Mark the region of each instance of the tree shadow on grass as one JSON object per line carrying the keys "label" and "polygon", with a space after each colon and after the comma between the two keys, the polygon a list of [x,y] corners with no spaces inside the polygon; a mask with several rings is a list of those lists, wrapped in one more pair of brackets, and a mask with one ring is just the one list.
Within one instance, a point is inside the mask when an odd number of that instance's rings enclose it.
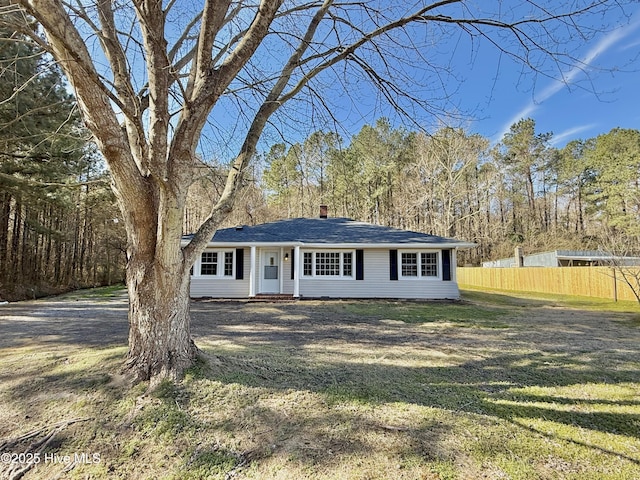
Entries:
{"label": "tree shadow on grass", "polygon": [[[0,430],[0,452],[5,453],[23,452],[38,460],[30,464],[24,463],[21,468],[25,468],[25,478],[62,478],[65,472],[81,466],[99,468],[100,456],[105,462],[114,449],[104,440],[118,430],[112,423],[115,406],[125,391],[125,387],[112,385],[112,375],[122,362],[123,348],[83,349],[69,344],[64,349],[57,350],[43,346],[36,348],[15,348],[4,358],[12,364],[3,369],[0,381],[0,401],[3,405],[3,419],[7,422]],[[0,467],[0,478],[14,478],[20,465],[8,463]]]}
{"label": "tree shadow on grass", "polygon": [[[237,304],[195,305],[193,331],[197,342],[211,362],[194,368],[181,384],[141,405],[123,434],[123,416],[109,411],[118,397],[127,396],[126,388],[109,386],[124,354],[124,346],[114,354],[106,352],[99,362],[79,364],[73,369],[58,368],[78,348],[98,346],[101,335],[79,328],[86,316],[74,308],[68,311],[67,334],[37,344],[52,351],[50,361],[14,372],[3,372],[1,381],[12,382],[11,406],[26,415],[30,411],[33,425],[53,420],[67,400],[89,401],[86,413],[94,419],[90,429],[103,438],[119,438],[110,452],[118,461],[104,461],[118,472],[129,471],[119,449],[152,461],[151,446],[158,442],[162,449],[174,449],[182,459],[166,470],[178,478],[198,478],[199,473],[235,470],[251,462],[283,457],[284,461],[325,470],[340,462],[385,455],[399,462],[454,462],[463,452],[450,448],[451,434],[465,429],[456,420],[461,417],[472,423],[508,424],[536,436],[571,444],[638,465],[639,459],[617,447],[579,438],[575,431],[565,434],[541,428],[541,422],[595,434],[639,438],[638,395],[581,395],[578,387],[576,399],[565,392],[575,386],[598,385],[637,389],[638,334],[627,327],[585,312],[572,312],[571,316],[539,326],[549,331],[543,336],[527,318],[512,322],[504,329],[407,324],[390,318],[362,317],[346,314],[327,304],[302,303],[289,306]],[[103,313],[105,328],[126,321],[126,309],[109,318],[110,306]],[[62,450],[78,444],[69,436],[57,447]],[[24,331],[10,341],[18,346],[29,333]],[[493,450],[508,453],[508,447],[498,441]],[[52,320],[40,317],[43,329]],[[103,397],[100,403],[91,403],[95,395]]]}
{"label": "tree shadow on grass", "polygon": [[[490,422],[506,422],[537,437],[546,437],[554,443],[563,442],[615,459],[623,459],[636,466],[640,465],[640,458],[600,440],[585,440],[585,432],[596,432],[626,437],[637,448],[640,423],[640,409],[636,408],[635,412],[621,411],[619,407],[636,407],[640,404],[638,400],[625,401],[573,398],[562,396],[519,394],[521,389],[529,387],[568,387],[603,382],[603,373],[609,385],[625,385],[638,381],[637,371],[604,371],[599,364],[589,368],[582,361],[578,371],[568,358],[565,369],[552,368],[545,370],[539,366],[548,362],[536,354],[522,355],[497,355],[489,359],[466,362],[458,366],[414,368],[370,364],[364,365],[336,362],[319,365],[299,357],[278,361],[253,353],[245,357],[236,351],[227,355],[217,350],[215,356],[217,362],[203,378],[227,385],[239,384],[252,389],[284,392],[292,390],[317,392],[331,406],[321,422],[359,424],[362,430],[384,429],[382,420],[368,424],[357,417],[359,413],[343,414],[348,405],[359,405],[374,411],[383,410],[385,405],[402,404],[427,407]],[[425,418],[415,420],[418,427],[397,431],[414,450],[404,449],[402,456],[418,455],[422,458],[446,459],[453,457],[439,442],[440,435],[457,428],[455,420],[450,418],[446,423],[432,424]],[[501,451],[506,455],[514,455],[505,442],[493,447],[493,454]],[[376,451],[376,445],[353,445],[359,453]],[[232,421],[228,426],[231,430],[243,428],[243,424]],[[283,438],[272,438],[273,443],[284,443]],[[549,428],[550,423],[557,425],[557,432]],[[291,417],[276,421],[293,422]],[[439,434],[432,436],[434,424]],[[513,366],[528,362],[528,367]],[[331,462],[327,456],[323,461]]]}
{"label": "tree shadow on grass", "polygon": [[[637,333],[607,320],[602,313],[572,311],[564,318],[553,318],[538,326],[526,315],[499,331],[490,328],[442,329],[347,315],[335,322],[329,308],[320,317],[297,308],[295,316],[287,307],[272,306],[262,311],[257,310],[246,316],[214,316],[196,319],[196,331],[205,350],[214,359],[206,380],[256,389],[310,391],[320,394],[328,402],[342,405],[359,404],[375,409],[392,403],[426,407],[510,424],[534,435],[568,443],[612,458],[623,458],[637,467],[640,459],[615,446],[608,448],[605,440],[589,441],[583,439],[581,434],[615,435],[628,438],[632,445],[640,436],[640,414],[638,397],[620,399],[617,393],[600,396],[591,392],[585,397],[581,391],[596,386],[636,389],[639,381]],[[417,354],[416,365],[431,363],[427,366],[402,365],[402,356]],[[556,432],[540,427],[542,423],[556,425]],[[423,439],[426,433],[415,431],[407,434]],[[576,398],[564,393],[575,387]]]}
{"label": "tree shadow on grass", "polygon": [[[611,384],[626,384],[638,379],[635,372],[623,370],[604,370],[597,364],[555,355],[553,364],[543,353],[497,355],[446,366],[412,367],[383,364],[347,362],[340,360],[316,362],[313,357],[276,348],[248,350],[229,348],[208,349],[209,364],[201,363],[191,370],[182,385],[169,384],[158,390],[131,421],[131,429],[140,449],[147,442],[159,448],[176,450],[183,460],[166,472],[178,478],[222,478],[230,471],[280,456],[288,463],[322,471],[333,467],[336,462],[378,455],[394,458],[401,466],[412,458],[425,462],[453,462],[456,454],[447,445],[446,439],[456,427],[456,416],[465,415],[491,422],[506,421],[532,434],[579,445],[638,465],[640,461],[624,453],[573,438],[560,437],[529,424],[528,420],[542,420],[609,434],[637,436],[640,415],[627,413],[565,410],[559,407],[598,404],[615,406],[638,406],[637,400],[621,402],[591,398],[586,402],[560,395],[537,395],[521,392],[526,387],[558,387],[593,384],[605,376]],[[123,394],[123,390],[110,390],[108,372],[94,364],[68,372],[44,373],[17,385],[13,401],[19,404],[31,401],[45,390],[49,398],[100,392],[106,396]],[[103,413],[97,409],[92,412],[104,435],[117,435],[121,425],[111,419],[97,419]],[[48,452],[64,452],[79,445],[71,432],[48,447]],[[385,406],[405,404],[408,414],[389,414]],[[104,357],[99,365],[115,365],[122,357],[114,353]],[[418,406],[450,413],[444,416],[411,409]],[[224,438],[236,438],[239,449],[225,447]],[[50,413],[44,409],[35,413],[43,419]],[[504,447],[499,443],[490,447],[494,453]],[[124,465],[112,465],[115,473]]]}
{"label": "tree shadow on grass", "polygon": [[[519,390],[528,387],[567,387],[605,382],[610,385],[634,383],[638,381],[638,373],[634,370],[603,371],[598,364],[593,369],[585,368],[585,362],[574,362],[567,359],[566,368],[553,367],[544,369],[535,364],[548,364],[547,360],[537,354],[520,355],[506,354],[482,360],[466,362],[458,366],[413,368],[384,365],[342,363],[338,362],[319,365],[299,357],[272,358],[253,353],[245,357],[236,351],[227,355],[219,350],[214,350],[217,365],[213,366],[206,379],[227,383],[236,383],[255,388],[308,390],[325,394],[330,398],[374,404],[398,402],[472,413],[497,416],[506,419],[515,417],[540,418],[608,433],[639,436],[640,415],[624,413],[566,411],[558,408],[563,405],[583,406],[596,405],[619,407],[628,406],[640,406],[640,400],[616,400],[591,398],[585,399],[559,396],[524,394]],[[513,405],[505,406],[495,402],[506,399]],[[513,366],[524,362],[530,366]],[[546,403],[548,408],[539,406]]]}

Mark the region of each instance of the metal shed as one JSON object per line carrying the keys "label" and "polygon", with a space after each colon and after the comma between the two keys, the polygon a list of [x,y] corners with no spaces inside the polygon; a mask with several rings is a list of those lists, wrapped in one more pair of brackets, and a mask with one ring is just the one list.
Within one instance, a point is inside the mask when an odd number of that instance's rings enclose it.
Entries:
{"label": "metal shed", "polygon": [[[627,266],[635,266],[640,265],[640,257],[622,257],[613,255],[607,252],[594,250],[557,250],[522,256],[522,266],[527,267],[566,267],[589,266],[606,266],[611,265],[615,260],[615,263]],[[483,262],[483,267],[503,268],[514,267],[518,265],[515,257],[511,257],[493,261]]]}

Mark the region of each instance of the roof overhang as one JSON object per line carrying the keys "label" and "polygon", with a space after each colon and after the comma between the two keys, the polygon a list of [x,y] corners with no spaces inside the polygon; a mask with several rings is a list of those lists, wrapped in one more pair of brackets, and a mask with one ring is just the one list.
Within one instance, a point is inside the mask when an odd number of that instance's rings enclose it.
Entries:
{"label": "roof overhang", "polygon": [[640,257],[614,256],[616,255],[594,255],[590,256],[586,255],[557,255],[557,260],[570,260],[593,261],[633,261],[640,262]]}
{"label": "roof overhang", "polygon": [[[469,242],[423,243],[418,242],[414,243],[328,243],[280,242],[208,242],[208,247],[232,248],[249,247],[295,247],[297,246],[306,248],[327,249],[408,249],[416,248],[427,249],[442,249],[475,248],[477,244]],[[182,245],[186,245],[190,240],[183,238]]]}
{"label": "roof overhang", "polygon": [[462,242],[425,243],[418,242],[413,243],[341,243],[337,244],[333,243],[302,243],[299,245],[309,248],[336,248],[373,249],[377,248],[388,249],[409,249],[413,248],[436,249],[463,248],[472,248],[476,246],[476,243]]}

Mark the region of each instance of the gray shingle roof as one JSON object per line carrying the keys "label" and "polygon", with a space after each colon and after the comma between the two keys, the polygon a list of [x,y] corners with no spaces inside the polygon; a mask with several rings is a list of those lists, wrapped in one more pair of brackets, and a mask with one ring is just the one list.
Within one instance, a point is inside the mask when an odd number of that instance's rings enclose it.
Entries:
{"label": "gray shingle roof", "polygon": [[308,244],[422,244],[471,246],[470,244],[454,239],[382,226],[356,221],[346,218],[297,218],[250,226],[245,226],[218,230],[212,239],[212,243],[282,243],[286,242]]}

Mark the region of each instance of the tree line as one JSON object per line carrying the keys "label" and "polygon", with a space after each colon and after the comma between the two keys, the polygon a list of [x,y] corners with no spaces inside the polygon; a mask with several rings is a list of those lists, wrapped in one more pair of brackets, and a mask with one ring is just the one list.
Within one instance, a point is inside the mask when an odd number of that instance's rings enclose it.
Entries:
{"label": "tree line", "polygon": [[[74,97],[68,93],[59,69],[32,41],[0,42],[0,300],[30,298],[77,288],[108,284],[123,281],[124,253],[124,233],[117,222],[119,216],[109,184],[109,175],[78,114]],[[18,34],[3,27],[0,38],[9,38]]]}
{"label": "tree line", "polygon": [[[277,143],[255,158],[245,178],[237,206],[225,225],[262,223],[280,218],[317,216],[319,204],[329,205],[331,215],[477,242],[478,247],[460,254],[463,264],[479,265],[482,261],[511,255],[514,246],[521,245],[532,251],[563,248],[592,249],[611,247],[613,238],[631,253],[639,235],[640,193],[640,131],[618,128],[594,138],[570,141],[564,148],[554,148],[552,133],[538,133],[533,119],[524,119],[514,124],[500,142],[492,146],[490,140],[460,128],[442,127],[431,134],[394,127],[383,117],[371,125],[366,125],[347,142],[334,132],[316,131],[298,144]],[[1,44],[3,102],[0,107],[2,151],[0,155],[0,298],[23,298],[70,289],[122,281],[126,244],[108,174],[75,110],[73,97],[66,92],[60,73],[31,45]],[[209,212],[201,206],[216,200],[224,189],[225,165],[200,163],[204,174],[190,189],[184,222],[184,233],[194,232]]]}
{"label": "tree line", "polygon": [[[640,197],[640,131],[618,128],[593,138],[572,141],[562,148],[554,147],[552,132],[537,132],[535,121],[529,117],[516,122],[498,143],[460,128],[442,127],[430,134],[394,127],[383,117],[371,125],[366,125],[346,143],[337,133],[317,131],[302,141],[294,144],[277,143],[258,157],[244,189],[245,194],[229,223],[257,223],[277,218],[317,216],[320,204],[329,205],[331,214],[384,225],[473,241],[479,246],[461,254],[461,262],[477,266],[483,261],[512,255],[514,246],[522,246],[530,252],[558,249],[609,249],[623,245],[627,254],[636,248],[639,233]],[[215,192],[216,187],[208,188],[199,185],[199,192]],[[196,216],[197,207],[186,210]],[[209,177],[210,185],[217,183]]]}
{"label": "tree line", "polygon": [[[394,127],[383,117],[371,125],[366,125],[347,142],[334,132],[317,131],[295,144],[277,143],[255,157],[246,174],[236,207],[224,225],[259,223],[281,218],[317,216],[319,204],[329,205],[331,215],[473,241],[479,246],[460,255],[462,263],[476,265],[483,261],[511,255],[514,246],[521,245],[531,252],[558,248],[579,249],[615,248],[634,254],[639,233],[640,197],[640,131],[618,128],[594,138],[570,141],[564,148],[553,147],[553,134],[537,132],[534,119],[524,119],[513,125],[498,144],[463,129],[443,126],[431,134]],[[0,222],[0,298],[23,298],[88,286],[109,284],[122,280],[127,244],[107,171],[78,114],[73,96],[68,93],[59,69],[33,42],[0,43]],[[224,165],[200,162],[201,178],[192,185],[185,212],[184,233],[194,232],[210,214],[207,206],[221,196],[228,170]],[[16,33],[2,30],[3,39]]]}

